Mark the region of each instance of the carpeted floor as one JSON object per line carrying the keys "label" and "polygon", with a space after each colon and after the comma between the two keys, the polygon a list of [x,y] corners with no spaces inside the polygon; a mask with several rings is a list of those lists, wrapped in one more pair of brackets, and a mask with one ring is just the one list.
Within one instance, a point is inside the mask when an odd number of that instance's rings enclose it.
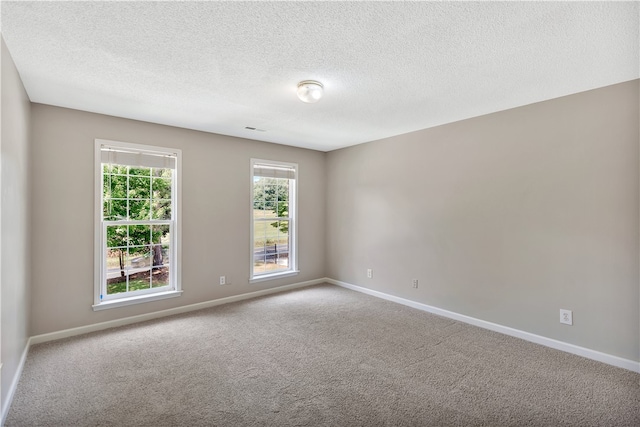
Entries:
{"label": "carpeted floor", "polygon": [[34,346],[32,346],[5,425],[10,426],[444,426],[508,425],[561,426],[640,426],[640,375],[634,373],[330,285],[322,285]]}

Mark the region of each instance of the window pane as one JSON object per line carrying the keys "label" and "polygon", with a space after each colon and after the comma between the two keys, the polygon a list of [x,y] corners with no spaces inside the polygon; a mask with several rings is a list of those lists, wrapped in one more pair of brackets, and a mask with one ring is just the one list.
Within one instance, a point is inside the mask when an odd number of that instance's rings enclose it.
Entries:
{"label": "window pane", "polygon": [[278,202],[277,207],[277,216],[280,217],[287,217],[289,208],[288,210],[289,203],[287,202]]}
{"label": "window pane", "polygon": [[264,189],[264,180],[259,178],[254,178],[253,191],[253,200],[258,201],[263,201],[265,200]]}
{"label": "window pane", "polygon": [[272,245],[277,242],[278,234],[278,230],[273,225],[278,223],[276,222],[263,222],[265,236],[266,238],[266,245]]}
{"label": "window pane", "polygon": [[267,238],[265,246],[265,250],[267,254],[271,254],[277,252],[278,248],[278,244],[276,240],[272,238]]}
{"label": "window pane", "polygon": [[156,244],[163,243],[169,243],[170,235],[169,237],[170,225],[154,225],[152,229],[152,243]]}
{"label": "window pane", "polygon": [[132,220],[146,220],[150,219],[150,200],[129,200],[129,218]]}
{"label": "window pane", "polygon": [[274,228],[273,240],[278,243],[288,243],[288,239],[289,221],[287,220],[283,220],[281,221],[277,221],[269,224]]}
{"label": "window pane", "polygon": [[113,278],[107,278],[107,295],[119,293],[127,292],[127,280],[126,276],[116,276]]}
{"label": "window pane", "polygon": [[272,245],[267,245],[265,248],[265,256],[266,262],[267,264],[271,264],[275,263],[276,256],[277,250],[277,244],[270,244]]}
{"label": "window pane", "polygon": [[171,199],[171,179],[156,178],[154,177],[152,181],[153,195],[153,199]]}
{"label": "window pane", "polygon": [[103,218],[106,220],[111,220],[116,219],[110,215],[113,209],[111,201],[104,200],[106,201],[103,201]]}
{"label": "window pane", "polygon": [[127,264],[130,270],[134,271],[139,271],[139,269],[144,269],[150,266],[152,261],[150,249],[147,245],[142,247],[129,247],[129,259]]}
{"label": "window pane", "polygon": [[113,268],[107,269],[107,294],[120,293],[128,291],[128,276],[130,264],[130,259],[127,248],[116,250],[108,251],[108,264],[113,265]]}
{"label": "window pane", "polygon": [[163,244],[162,247],[162,254],[163,264],[164,266],[168,266],[170,262],[170,245],[168,244]]}
{"label": "window pane", "polygon": [[269,217],[274,216],[275,216],[276,204],[276,202],[274,201],[266,201],[265,204],[265,216]]}
{"label": "window pane", "polygon": [[[263,250],[266,244],[266,237],[262,234],[258,234],[258,233],[254,231],[253,236],[253,248],[257,250],[259,250],[257,249]],[[260,223],[257,224],[264,224],[264,222]]]}
{"label": "window pane", "polygon": [[288,201],[289,190],[288,185],[288,180],[282,180],[285,181],[281,183],[278,187],[277,194],[277,200],[280,201]]}
{"label": "window pane", "polygon": [[265,184],[263,189],[264,191],[264,198],[265,202],[276,202],[277,200],[277,184],[276,186],[273,180],[274,179],[268,179],[268,183]]}
{"label": "window pane", "polygon": [[285,253],[278,253],[276,259],[276,263],[280,269],[281,268],[288,269],[289,267],[289,259],[288,252],[283,252]]}
{"label": "window pane", "polygon": [[144,167],[130,167],[129,169],[129,173],[130,175],[139,176],[150,176],[151,170],[150,168]]}
{"label": "window pane", "polygon": [[137,176],[129,176],[129,190],[128,197],[136,199],[150,199],[150,188],[151,182],[150,178]]}
{"label": "window pane", "polygon": [[122,247],[126,246],[127,242],[127,226],[107,226],[107,247],[110,248]]}
{"label": "window pane", "polygon": [[[102,188],[103,194],[103,198],[106,198],[111,197],[111,175],[107,173],[104,173],[102,178],[103,180],[103,190]],[[105,167],[107,167],[106,164]]]}
{"label": "window pane", "polygon": [[268,222],[264,221],[254,221],[254,247],[264,247],[267,237],[265,231],[267,226],[269,228]]}
{"label": "window pane", "polygon": [[103,189],[105,197],[112,198],[126,198],[127,184],[127,177],[123,175],[107,174],[103,176]]}
{"label": "window pane", "polygon": [[173,170],[169,168],[153,168],[153,173],[151,174],[155,177],[169,178],[169,181],[172,177],[172,172]]}
{"label": "window pane", "polygon": [[147,245],[151,243],[151,225],[132,225],[128,227],[129,237],[129,246],[142,246]]}
{"label": "window pane", "polygon": [[170,282],[169,273],[169,266],[164,266],[160,267],[153,268],[153,270],[151,282],[151,286],[155,288],[156,287],[168,286]]}
{"label": "window pane", "polygon": [[127,270],[129,281],[129,291],[133,291],[137,290],[150,288],[150,267],[152,259],[151,257],[151,253],[148,247],[129,248],[129,256],[127,262]]}
{"label": "window pane", "polygon": [[171,200],[155,200],[155,198],[152,202],[152,219],[170,220],[172,215],[171,210]]}
{"label": "window pane", "polygon": [[107,280],[111,279],[125,276],[125,263],[124,252],[118,248],[114,250],[107,250],[106,255],[106,268]]}
{"label": "window pane", "polygon": [[151,265],[155,267],[164,265],[165,259],[163,255],[163,246],[161,245],[153,245],[151,248],[151,257],[152,263]]}
{"label": "window pane", "polygon": [[133,291],[147,289],[151,288],[151,281],[149,268],[144,271],[132,274],[129,277],[129,292]]}
{"label": "window pane", "polygon": [[[120,200],[111,200],[108,208],[110,209],[108,213],[109,215],[109,219],[114,220],[123,220],[127,218],[127,214],[128,206],[127,200],[123,200],[119,199]],[[106,215],[105,218],[106,220]]]}
{"label": "window pane", "polygon": [[254,274],[258,274],[266,272],[266,265],[265,256],[263,255],[254,255]]}
{"label": "window pane", "polygon": [[271,212],[265,210],[264,202],[257,202],[255,203],[260,203],[259,207],[254,209],[254,218],[264,218],[271,214]]}
{"label": "window pane", "polygon": [[[276,272],[281,270],[285,270],[289,269],[288,254],[286,253],[283,254],[275,251],[272,246],[271,248],[268,247],[266,253],[264,257],[264,261],[258,264],[258,270],[268,273],[271,272]],[[256,270],[254,267],[254,273]]]}

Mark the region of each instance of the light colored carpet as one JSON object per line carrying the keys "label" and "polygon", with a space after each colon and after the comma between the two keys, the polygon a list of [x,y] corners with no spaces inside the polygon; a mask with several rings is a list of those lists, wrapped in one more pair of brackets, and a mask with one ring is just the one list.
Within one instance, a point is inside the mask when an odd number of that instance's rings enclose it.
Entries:
{"label": "light colored carpet", "polygon": [[30,351],[6,424],[12,426],[438,426],[459,425],[640,426],[640,378],[638,374],[478,328],[331,285],[322,285],[34,346]]}

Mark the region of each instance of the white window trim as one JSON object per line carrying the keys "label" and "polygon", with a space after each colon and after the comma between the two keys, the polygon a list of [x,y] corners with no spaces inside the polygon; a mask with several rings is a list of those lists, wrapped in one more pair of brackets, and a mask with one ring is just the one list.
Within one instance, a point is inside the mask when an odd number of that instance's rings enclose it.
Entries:
{"label": "white window trim", "polygon": [[[96,311],[153,301],[180,296],[183,292],[181,286],[181,276],[182,252],[181,248],[182,220],[181,202],[182,192],[182,153],[180,149],[170,148],[100,139],[95,139],[94,156],[95,189],[94,198],[94,302],[92,309]],[[104,227],[102,219],[103,208],[102,204],[103,178],[101,151],[103,145],[133,150],[170,154],[176,156],[176,166],[173,185],[174,189],[172,200],[172,213],[174,217],[174,229],[175,233],[172,237],[171,247],[173,261],[170,273],[173,277],[175,287],[169,290],[143,294],[128,295],[121,298],[114,298],[106,300],[101,300],[102,281],[105,274],[103,262],[104,238]]]}
{"label": "white window trim", "polygon": [[142,295],[109,300],[101,302],[102,303],[92,305],[93,310],[96,311],[120,307],[137,304],[182,296],[182,291],[180,290],[173,291],[159,292],[147,295]]}
{"label": "white window trim", "polygon": [[[299,274],[299,270],[288,270],[284,271],[270,274],[266,274],[254,276],[248,282],[252,284],[286,277],[295,276]],[[253,262],[252,265],[253,268]]]}
{"label": "white window trim", "polygon": [[[298,257],[298,246],[297,242],[298,228],[298,217],[297,213],[298,197],[298,164],[294,163],[285,162],[252,158],[250,164],[250,203],[249,207],[250,217],[250,241],[249,248],[250,252],[249,275],[249,283],[251,284],[298,275],[299,273],[297,261]],[[295,169],[293,195],[293,203],[289,199],[289,214],[292,219],[293,227],[289,227],[290,241],[290,245],[294,248],[289,248],[289,256],[290,268],[284,271],[257,275],[253,275],[254,259],[254,220],[253,216],[254,196],[253,180],[254,176],[254,164],[265,164]]]}

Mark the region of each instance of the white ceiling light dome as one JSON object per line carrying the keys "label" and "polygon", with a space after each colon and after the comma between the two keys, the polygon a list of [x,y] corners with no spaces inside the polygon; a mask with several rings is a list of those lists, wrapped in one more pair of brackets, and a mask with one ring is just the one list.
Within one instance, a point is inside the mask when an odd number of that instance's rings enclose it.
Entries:
{"label": "white ceiling light dome", "polygon": [[323,86],[320,82],[312,80],[306,80],[299,82],[297,90],[297,95],[300,100],[306,103],[314,103],[320,100],[323,94]]}

